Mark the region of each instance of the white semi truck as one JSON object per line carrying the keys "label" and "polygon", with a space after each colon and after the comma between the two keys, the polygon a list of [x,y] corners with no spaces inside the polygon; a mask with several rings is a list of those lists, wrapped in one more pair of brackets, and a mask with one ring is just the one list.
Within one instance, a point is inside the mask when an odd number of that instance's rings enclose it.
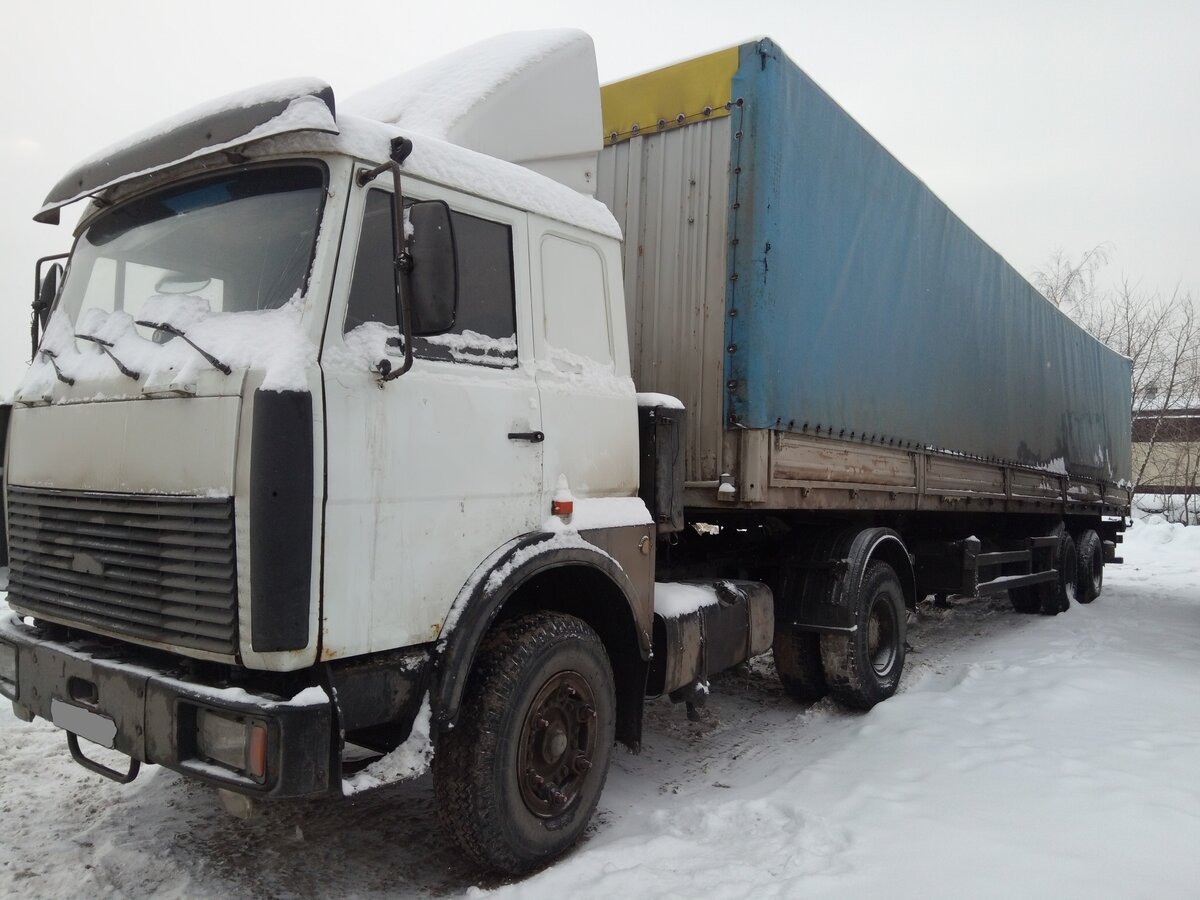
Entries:
{"label": "white semi truck", "polygon": [[[806,702],[826,694],[864,710],[894,693],[904,664],[906,611],[925,595],[1008,593],[1019,612],[1056,613],[1097,596],[1129,506],[1128,364],[1070,325],[765,39],[599,89],[590,38],[566,31],[506,36],[411,73],[338,106],[328,85],[310,79],[274,84],[193,110],[81,163],[53,187],[36,219],[55,224],[62,206],[86,200],[68,259],[38,261],[30,369],[0,419],[9,607],[0,627],[0,690],[21,717],[55,721],[80,764],[124,782],[149,762],[218,787],[227,802],[339,794],[432,764],[439,805],[452,833],[475,859],[502,871],[525,872],[576,842],[597,805],[615,743],[639,747],[644,697],[701,704],[709,675],[772,648],[784,687]],[[127,755],[127,769],[97,762],[94,743]]]}

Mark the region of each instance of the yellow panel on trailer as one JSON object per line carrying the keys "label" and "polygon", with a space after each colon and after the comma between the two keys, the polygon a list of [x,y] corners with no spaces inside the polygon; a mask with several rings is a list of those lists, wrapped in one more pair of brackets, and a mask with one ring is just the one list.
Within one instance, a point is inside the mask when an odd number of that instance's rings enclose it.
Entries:
{"label": "yellow panel on trailer", "polygon": [[739,64],[739,47],[732,47],[601,87],[602,116],[605,144],[613,144],[637,135],[667,130],[695,122],[729,115],[729,105],[732,101],[732,81]]}

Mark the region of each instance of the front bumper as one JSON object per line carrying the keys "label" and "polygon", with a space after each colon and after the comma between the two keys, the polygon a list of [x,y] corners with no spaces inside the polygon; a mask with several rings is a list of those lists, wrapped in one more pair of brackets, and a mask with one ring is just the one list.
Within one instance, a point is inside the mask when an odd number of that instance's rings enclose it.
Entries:
{"label": "front bumper", "polygon": [[[210,784],[248,795],[276,798],[313,796],[330,792],[332,752],[334,714],[328,695],[320,688],[310,688],[289,699],[237,688],[219,688],[181,678],[165,664],[146,660],[132,647],[125,649],[82,640],[66,642],[48,639],[39,628],[27,625],[16,616],[0,615],[0,643],[16,649],[16,683],[0,679],[0,693],[12,700],[18,715],[27,719],[34,715],[56,722],[85,720],[115,727],[110,746],[137,761],[161,765]],[[202,757],[197,750],[196,717],[201,709],[267,726],[266,772],[261,781]]]}

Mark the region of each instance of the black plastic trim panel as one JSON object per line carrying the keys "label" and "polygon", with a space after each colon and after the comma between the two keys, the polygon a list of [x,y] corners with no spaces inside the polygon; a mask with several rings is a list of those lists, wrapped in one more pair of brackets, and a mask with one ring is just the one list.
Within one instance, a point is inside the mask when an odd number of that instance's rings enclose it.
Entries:
{"label": "black plastic trim panel", "polygon": [[303,649],[308,646],[312,571],[313,502],[314,490],[312,395],[306,391],[258,391],[255,395],[251,445],[250,516],[251,646],[255,652],[273,652]]}
{"label": "black plastic trim panel", "polygon": [[[4,482],[5,458],[8,431],[12,408],[11,404],[0,404],[0,490],[3,489]],[[0,567],[8,566],[7,527],[4,512],[4,499],[0,495]]]}

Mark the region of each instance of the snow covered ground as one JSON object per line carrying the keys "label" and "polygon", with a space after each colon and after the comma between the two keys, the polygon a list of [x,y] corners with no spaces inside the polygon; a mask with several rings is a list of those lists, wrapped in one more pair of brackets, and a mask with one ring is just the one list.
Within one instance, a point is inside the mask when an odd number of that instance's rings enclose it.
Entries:
{"label": "snow covered ground", "polygon": [[847,714],[825,702],[804,709],[781,695],[767,656],[745,672],[718,677],[702,722],[690,723],[670,704],[651,704],[642,755],[618,754],[591,836],[561,863],[518,884],[499,884],[465,864],[438,825],[428,779],[334,802],[294,803],[272,807],[248,823],[228,818],[209,792],[155,767],[124,789],[71,763],[62,734],[42,721],[28,726],[0,708],[0,895],[193,897],[475,895],[494,892],[497,897],[770,897],[775,896],[1192,897],[1200,891],[1200,527],[1137,524],[1123,548],[1126,565],[1107,569],[1105,592],[1097,602],[1051,619],[1013,614],[1004,600],[965,602],[948,611],[923,607],[909,634],[914,648],[900,694],[866,715]]}

